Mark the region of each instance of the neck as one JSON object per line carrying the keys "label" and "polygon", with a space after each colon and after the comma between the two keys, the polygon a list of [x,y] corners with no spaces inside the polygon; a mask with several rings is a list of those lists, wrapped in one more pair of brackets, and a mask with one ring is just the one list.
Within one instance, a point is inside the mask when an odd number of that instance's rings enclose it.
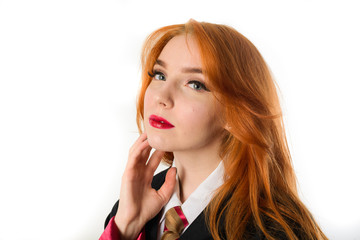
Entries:
{"label": "neck", "polygon": [[216,143],[211,146],[207,146],[206,149],[199,149],[191,151],[183,152],[174,152],[174,159],[176,166],[179,180],[180,200],[181,202],[185,202],[192,192],[214,171],[219,164],[221,160],[219,156],[219,148],[220,144]]}

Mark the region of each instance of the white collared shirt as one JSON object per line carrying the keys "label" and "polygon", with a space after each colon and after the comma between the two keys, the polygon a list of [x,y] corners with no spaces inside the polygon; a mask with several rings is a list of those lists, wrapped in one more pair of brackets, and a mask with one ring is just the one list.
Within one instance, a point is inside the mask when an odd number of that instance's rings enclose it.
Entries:
{"label": "white collared shirt", "polygon": [[[187,199],[184,203],[181,203],[179,195],[180,195],[178,175],[176,175],[176,184],[174,192],[169,201],[164,207],[159,225],[158,236],[158,240],[160,240],[161,236],[163,235],[165,223],[165,213],[173,207],[177,206],[181,206],[183,212],[189,224],[183,231],[184,233],[191,224],[200,214],[206,207],[209,203],[213,196],[215,190],[223,184],[224,168],[223,162],[221,161],[215,170],[205,179]],[[175,161],[173,161],[173,167],[175,167]]]}

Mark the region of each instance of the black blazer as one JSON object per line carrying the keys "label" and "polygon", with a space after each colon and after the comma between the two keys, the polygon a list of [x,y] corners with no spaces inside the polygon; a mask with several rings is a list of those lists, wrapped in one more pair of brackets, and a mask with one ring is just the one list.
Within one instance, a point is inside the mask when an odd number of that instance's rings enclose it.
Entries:
{"label": "black blazer", "polygon": [[[181,235],[179,239],[194,240],[206,240],[213,239],[206,225],[205,220],[204,212],[202,212],[189,226],[185,232]],[[159,214],[149,221],[145,226],[145,236],[147,240],[157,240],[157,236],[158,226],[160,220],[161,214],[160,210]],[[254,228],[253,226],[249,225],[246,231],[246,239],[251,240],[261,240],[266,239],[262,233]],[[167,169],[154,176],[152,183],[152,187],[157,190],[161,187],[165,180],[166,172],[167,174],[168,169]],[[105,221],[105,228],[112,217],[116,215],[117,210],[119,201],[117,201],[113,207],[110,213],[107,217]],[[283,232],[280,232],[276,234],[278,240],[286,240],[287,238]],[[224,233],[224,230],[219,232]],[[222,236],[226,236],[223,233]],[[226,239],[225,237],[222,239]]]}

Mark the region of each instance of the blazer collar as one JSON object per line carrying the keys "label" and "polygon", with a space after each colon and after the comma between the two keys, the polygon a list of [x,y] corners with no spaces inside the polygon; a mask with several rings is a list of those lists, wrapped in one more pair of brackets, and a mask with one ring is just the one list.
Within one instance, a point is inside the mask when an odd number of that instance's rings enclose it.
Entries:
{"label": "blazer collar", "polygon": [[[200,240],[213,239],[211,235],[206,226],[204,212],[202,212],[186,230],[180,237],[179,239],[188,240]],[[162,210],[158,215],[147,223],[145,227],[145,236],[147,240],[149,239],[152,240],[157,240],[158,230],[158,224],[160,220]]]}

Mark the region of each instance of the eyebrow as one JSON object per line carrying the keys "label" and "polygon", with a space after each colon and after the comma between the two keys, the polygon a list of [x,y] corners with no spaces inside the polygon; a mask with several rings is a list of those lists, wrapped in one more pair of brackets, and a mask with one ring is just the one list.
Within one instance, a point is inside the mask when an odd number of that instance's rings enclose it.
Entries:
{"label": "eyebrow", "polygon": [[[203,72],[201,68],[194,68],[190,67],[186,67],[182,69],[182,72],[185,73],[198,73],[203,74]],[[159,59],[156,60],[156,64],[157,64],[165,68],[166,68],[167,64],[163,61]]]}

